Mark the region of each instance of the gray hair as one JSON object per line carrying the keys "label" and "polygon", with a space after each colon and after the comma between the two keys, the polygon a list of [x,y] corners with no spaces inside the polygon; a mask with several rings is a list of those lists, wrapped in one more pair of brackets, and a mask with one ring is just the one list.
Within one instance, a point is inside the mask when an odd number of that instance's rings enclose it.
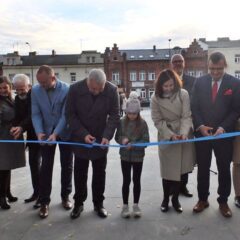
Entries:
{"label": "gray hair", "polygon": [[102,69],[92,69],[89,73],[88,77],[88,81],[92,81],[92,80],[99,84],[104,84],[106,81],[106,75]]}
{"label": "gray hair", "polygon": [[181,58],[183,61],[184,62],[185,61],[183,56],[181,55],[183,54],[176,54],[172,55],[171,59],[171,63],[172,63],[174,58],[177,57]]}
{"label": "gray hair", "polygon": [[18,83],[23,83],[27,85],[31,84],[30,83],[30,80],[28,76],[25,74],[17,74],[13,77],[12,84],[15,85]]}

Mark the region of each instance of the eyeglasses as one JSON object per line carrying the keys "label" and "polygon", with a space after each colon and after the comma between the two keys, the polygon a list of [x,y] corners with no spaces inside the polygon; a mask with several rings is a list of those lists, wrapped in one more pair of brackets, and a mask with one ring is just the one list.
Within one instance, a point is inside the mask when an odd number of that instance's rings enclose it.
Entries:
{"label": "eyeglasses", "polygon": [[224,67],[214,68],[212,68],[212,67],[208,69],[211,71],[219,71],[217,72],[222,71],[224,70]]}

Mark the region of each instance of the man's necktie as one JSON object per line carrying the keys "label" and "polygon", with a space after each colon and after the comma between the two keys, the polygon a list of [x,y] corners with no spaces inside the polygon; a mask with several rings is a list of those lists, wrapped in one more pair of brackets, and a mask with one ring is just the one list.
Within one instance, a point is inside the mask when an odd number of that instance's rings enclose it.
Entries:
{"label": "man's necktie", "polygon": [[218,90],[218,85],[217,81],[214,81],[214,83],[212,87],[212,102],[214,102],[216,98]]}

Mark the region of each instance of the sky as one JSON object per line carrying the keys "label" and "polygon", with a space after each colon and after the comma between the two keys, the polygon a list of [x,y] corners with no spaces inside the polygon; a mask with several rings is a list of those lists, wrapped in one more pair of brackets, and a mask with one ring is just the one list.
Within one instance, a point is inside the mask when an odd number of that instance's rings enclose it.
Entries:
{"label": "sky", "polygon": [[208,40],[217,40],[218,37],[228,37],[232,40],[240,39],[239,20],[239,12],[238,1],[234,0],[223,1],[207,0],[196,1],[192,0],[122,0],[118,1],[112,0],[39,0],[1,0],[0,5],[0,54],[10,53],[17,50],[21,55],[26,55],[30,51],[35,51],[39,54],[50,54],[53,49],[59,54],[78,54],[82,51],[91,50],[96,50],[103,53],[106,47],[112,48],[114,43],[118,44],[119,49],[148,49],[156,45],[157,48],[166,48],[178,46],[183,47],[188,47],[194,39],[205,38]]}

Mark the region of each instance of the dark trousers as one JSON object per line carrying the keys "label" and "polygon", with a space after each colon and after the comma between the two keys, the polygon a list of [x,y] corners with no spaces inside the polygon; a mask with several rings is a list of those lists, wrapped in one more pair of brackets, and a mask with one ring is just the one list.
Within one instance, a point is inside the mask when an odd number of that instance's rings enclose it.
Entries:
{"label": "dark trousers", "polygon": [[187,185],[188,181],[188,173],[184,173],[186,174],[182,174],[181,177],[181,187],[183,187]]}
{"label": "dark trousers", "polygon": [[220,139],[213,141],[208,141],[196,142],[196,149],[198,169],[197,179],[198,181],[198,194],[199,200],[204,201],[208,199],[209,192],[210,178],[210,169],[212,156],[212,152],[214,152],[216,159],[216,163],[218,171],[218,191],[219,196],[217,200],[220,203],[226,203],[230,194],[231,190],[231,178],[230,165],[232,158],[233,145],[232,144],[232,139]]}
{"label": "dark trousers", "polygon": [[7,192],[9,188],[10,171],[11,170],[0,170],[0,197],[5,197],[7,196]]}
{"label": "dark trousers", "polygon": [[[53,145],[45,145],[41,146],[42,162],[42,164],[40,172],[40,203],[43,204],[49,204],[51,200],[50,197],[51,192],[52,188],[52,179],[54,160],[56,146],[55,144]],[[60,152],[61,172],[61,195],[62,199],[64,199],[68,197],[72,190],[72,177],[73,161],[73,157],[72,150],[70,145],[66,145],[60,144],[59,147]]]}
{"label": "dark trousers", "polygon": [[[105,198],[104,196],[105,186],[106,170],[107,158],[105,155],[104,157],[97,159],[91,160],[92,164],[92,192],[93,202],[94,206],[102,206],[103,202]],[[87,198],[87,185],[88,173],[89,159],[80,158],[76,156],[75,155],[74,172],[75,192],[74,197],[76,206],[77,205],[81,205]]]}
{"label": "dark trousers", "polygon": [[172,193],[172,199],[174,200],[178,200],[179,195],[180,191],[181,182],[180,181],[176,181],[164,179],[162,179],[162,183],[164,196],[164,200],[167,202],[169,201],[169,197]]}
{"label": "dark trousers", "polygon": [[40,181],[40,177],[41,159],[41,150],[40,145],[36,144],[29,144],[28,147],[29,163],[31,175],[32,184],[33,188],[33,195],[37,197],[39,196]]}
{"label": "dark trousers", "polygon": [[136,205],[139,201],[141,190],[141,177],[143,162],[133,162],[121,161],[121,166],[123,178],[122,191],[123,202],[124,204],[128,204],[129,192],[129,188],[131,181],[131,169],[133,169],[133,199],[135,204],[136,202]]}

